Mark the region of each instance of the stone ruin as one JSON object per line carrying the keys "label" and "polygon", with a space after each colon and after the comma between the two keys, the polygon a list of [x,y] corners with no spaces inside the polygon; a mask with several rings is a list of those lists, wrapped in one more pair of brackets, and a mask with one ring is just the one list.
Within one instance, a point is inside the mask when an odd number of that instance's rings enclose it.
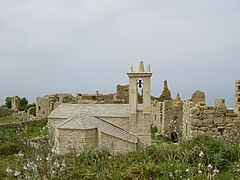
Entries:
{"label": "stone ruin", "polygon": [[179,94],[177,96],[175,100],[165,100],[162,102],[154,102],[152,106],[152,124],[157,127],[159,133],[164,135],[170,138],[173,133],[180,137],[187,139],[195,137],[200,134],[207,134],[219,138],[225,138],[225,139],[239,135],[240,125],[240,83],[239,79],[236,83],[236,92],[235,111],[226,107],[224,99],[215,99],[215,106],[210,106],[206,105],[205,100],[205,96],[204,92],[198,91],[194,92],[190,100],[184,101],[181,100]]}
{"label": "stone ruin", "polygon": [[240,80],[237,80],[236,83],[236,89],[235,104],[235,111],[238,115],[239,117],[240,115]]}
{"label": "stone ruin", "polygon": [[197,90],[197,91],[193,93],[195,94],[193,94],[191,99],[189,100],[195,104],[201,102],[205,103],[205,93],[201,91]]}
{"label": "stone ruin", "polygon": [[108,95],[101,94],[97,91],[96,90],[96,94],[82,94],[78,93],[75,97],[70,94],[62,93],[63,94],[58,94],[46,95],[42,97],[37,97],[36,100],[36,114],[37,118],[45,118],[55,109],[61,104],[63,103],[76,104],[127,104],[129,101],[128,90],[129,86],[127,85],[117,85],[117,89],[116,87],[117,92],[114,94],[106,94]]}
{"label": "stone ruin", "polygon": [[20,104],[20,97],[16,96],[13,96],[11,99],[11,105],[12,109],[11,107],[12,110],[17,112],[19,110]]}
{"label": "stone ruin", "polygon": [[163,102],[165,100],[172,100],[171,93],[169,89],[168,88],[167,80],[165,80],[164,83],[164,87],[162,93],[159,98],[159,101]]}

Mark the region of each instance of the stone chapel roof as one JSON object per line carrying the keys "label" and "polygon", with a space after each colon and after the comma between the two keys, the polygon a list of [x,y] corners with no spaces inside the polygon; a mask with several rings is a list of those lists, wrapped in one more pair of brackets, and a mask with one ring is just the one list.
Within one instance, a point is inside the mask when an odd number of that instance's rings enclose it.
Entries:
{"label": "stone chapel roof", "polygon": [[[60,118],[65,119],[70,118],[81,113],[88,113],[98,117],[129,117],[129,104],[61,104],[53,111],[52,111],[48,117],[49,118]],[[141,105],[140,108],[142,107]]]}
{"label": "stone chapel roof", "polygon": [[136,143],[138,142],[138,138],[137,137],[122,129],[112,124],[107,122],[104,120],[100,118],[87,113],[82,113],[80,114],[75,116],[71,118],[70,118],[59,125],[56,126],[56,128],[61,129],[75,129],[82,130],[93,129],[97,128],[99,131],[112,136],[125,140],[129,142]]}

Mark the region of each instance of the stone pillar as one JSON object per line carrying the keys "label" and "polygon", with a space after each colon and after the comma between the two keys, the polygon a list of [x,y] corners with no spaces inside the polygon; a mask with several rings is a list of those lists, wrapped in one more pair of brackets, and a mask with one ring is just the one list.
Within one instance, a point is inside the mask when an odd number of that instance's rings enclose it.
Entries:
{"label": "stone pillar", "polygon": [[144,106],[143,108],[144,112],[150,113],[151,111],[151,86],[150,77],[152,76],[146,76],[148,77],[143,77],[144,86],[143,91],[143,106]]}
{"label": "stone pillar", "polygon": [[237,80],[236,83],[236,89],[235,104],[235,111],[238,115],[239,117],[240,115],[240,80]]}
{"label": "stone pillar", "polygon": [[133,77],[129,76],[129,102],[130,114],[136,114],[137,110],[137,77]]}
{"label": "stone pillar", "polygon": [[20,97],[16,96],[14,96],[13,98],[12,96],[11,102],[12,108],[11,109],[15,111],[18,111],[20,106]]}

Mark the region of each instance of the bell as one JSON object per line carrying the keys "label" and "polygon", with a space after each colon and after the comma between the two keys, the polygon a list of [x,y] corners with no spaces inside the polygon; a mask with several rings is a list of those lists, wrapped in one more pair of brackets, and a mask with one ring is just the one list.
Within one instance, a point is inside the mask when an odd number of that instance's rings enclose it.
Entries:
{"label": "bell", "polygon": [[141,79],[139,79],[138,85],[139,89],[140,87],[141,89],[143,84]]}

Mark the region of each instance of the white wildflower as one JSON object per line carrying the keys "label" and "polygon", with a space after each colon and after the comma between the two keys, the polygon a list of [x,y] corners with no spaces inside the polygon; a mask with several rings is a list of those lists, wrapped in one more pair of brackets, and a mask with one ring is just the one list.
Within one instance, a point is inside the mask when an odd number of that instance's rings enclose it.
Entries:
{"label": "white wildflower", "polygon": [[16,170],[14,173],[15,178],[16,177],[20,175],[21,173],[20,172]]}
{"label": "white wildflower", "polygon": [[171,171],[169,174],[169,177],[173,177],[173,175]]}
{"label": "white wildflower", "polygon": [[23,168],[25,170],[29,169],[28,168],[27,165],[24,165]]}
{"label": "white wildflower", "polygon": [[56,152],[56,148],[54,146],[51,150],[52,153],[55,153]]}
{"label": "white wildflower", "polygon": [[30,168],[31,168],[31,162],[28,161],[27,163],[27,167]]}
{"label": "white wildflower", "polygon": [[202,150],[199,154],[199,158],[202,158],[200,159],[204,158],[204,154]]}
{"label": "white wildflower", "polygon": [[213,172],[214,173],[216,174],[220,172],[219,171],[216,167]]}
{"label": "white wildflower", "polygon": [[208,166],[209,169],[212,169],[213,167],[210,163]]}
{"label": "white wildflower", "polygon": [[202,174],[202,171],[200,170],[197,172],[200,174]]}
{"label": "white wildflower", "polygon": [[20,152],[16,155],[19,157],[23,157],[25,155],[21,152],[23,151],[18,151]]}
{"label": "white wildflower", "polygon": [[41,161],[42,159],[38,154],[36,158],[37,161]]}
{"label": "white wildflower", "polygon": [[59,169],[60,165],[57,161],[58,160],[55,160],[54,165],[57,169],[58,167]]}
{"label": "white wildflower", "polygon": [[190,170],[188,169],[186,169],[187,174]]}
{"label": "white wildflower", "polygon": [[11,173],[13,171],[8,167],[6,170],[7,173]]}
{"label": "white wildflower", "polygon": [[46,159],[47,161],[51,161],[51,158],[49,153],[48,156]]}

